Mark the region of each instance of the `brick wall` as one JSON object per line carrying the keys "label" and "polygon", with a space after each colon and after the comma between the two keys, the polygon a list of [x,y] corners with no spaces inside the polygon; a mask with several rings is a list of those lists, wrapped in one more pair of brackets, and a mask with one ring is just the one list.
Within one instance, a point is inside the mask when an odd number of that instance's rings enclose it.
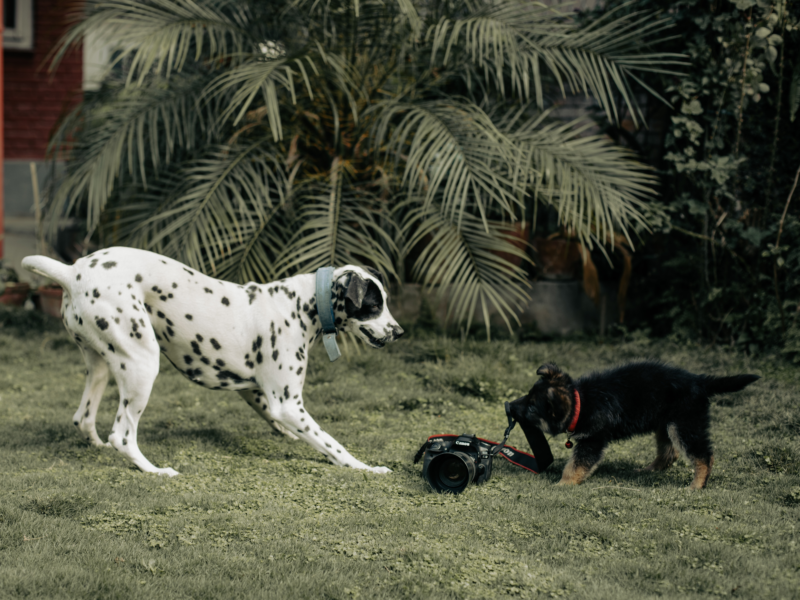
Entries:
{"label": "brick wall", "polygon": [[6,159],[40,159],[44,158],[49,137],[60,116],[80,99],[82,84],[82,52],[80,47],[73,50],[62,60],[56,73],[49,73],[44,60],[65,30],[65,14],[68,3],[64,0],[34,0],[34,52],[4,51],[4,115],[5,127],[4,138]]}

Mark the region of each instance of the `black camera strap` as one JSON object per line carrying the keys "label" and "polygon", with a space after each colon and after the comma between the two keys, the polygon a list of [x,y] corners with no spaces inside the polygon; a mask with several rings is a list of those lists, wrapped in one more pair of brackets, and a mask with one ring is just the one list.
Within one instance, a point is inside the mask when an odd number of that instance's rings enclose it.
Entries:
{"label": "black camera strap", "polygon": [[[540,472],[546,469],[554,460],[551,450],[543,432],[537,427],[526,422],[520,421],[520,426],[540,467]],[[509,424],[505,434],[507,440],[509,434],[515,423],[513,418],[510,413],[508,401],[505,406]]]}

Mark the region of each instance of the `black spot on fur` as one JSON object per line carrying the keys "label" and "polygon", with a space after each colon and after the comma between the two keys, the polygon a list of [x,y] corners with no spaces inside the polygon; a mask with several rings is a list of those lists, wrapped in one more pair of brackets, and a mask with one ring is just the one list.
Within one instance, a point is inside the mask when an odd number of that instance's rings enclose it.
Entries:
{"label": "black spot on fur", "polygon": [[192,364],[193,360],[193,358],[189,355],[184,355],[184,357],[183,357],[186,364],[188,365]]}
{"label": "black spot on fur", "polygon": [[277,361],[278,355],[279,355],[279,351],[277,349],[273,351],[272,356],[273,361]]}
{"label": "black spot on fur", "polygon": [[94,268],[98,262],[98,258],[97,260],[96,258],[92,260],[89,266],[90,268]]}
{"label": "black spot on fur", "polygon": [[185,317],[186,319],[191,321],[193,318],[194,317],[190,314],[186,314]]}
{"label": "black spot on fur", "polygon": [[229,306],[230,303],[227,297],[223,297],[221,301],[222,304],[226,306]]}
{"label": "black spot on fur", "polygon": [[150,306],[149,305],[145,303],[144,306],[148,313],[152,314],[152,310]]}
{"label": "black spot on fur", "polygon": [[92,292],[93,297],[95,298],[99,298],[100,296],[100,294],[97,288],[95,288]]}
{"label": "black spot on fur", "polygon": [[259,351],[256,356],[256,362],[259,364],[261,364],[263,360],[263,356],[261,352]]}
{"label": "black spot on fur", "polygon": [[211,338],[210,341],[211,345],[213,346],[215,350],[219,350],[221,349],[221,345],[213,338]]}
{"label": "black spot on fur", "polygon": [[297,375],[300,376],[302,374],[303,368],[302,366],[297,369]]}
{"label": "black spot on fur", "polygon": [[192,275],[194,275],[194,272],[186,268],[182,269],[189,274]]}
{"label": "black spot on fur", "polygon": [[76,279],[78,282],[81,278],[81,274],[77,274]]}
{"label": "black spot on fur", "polygon": [[192,341],[191,344],[192,349],[194,353],[200,356],[202,355],[202,352],[199,346],[199,345],[196,341]]}
{"label": "black spot on fur", "polygon": [[115,352],[115,348],[114,348],[113,344],[109,343],[108,345],[108,349],[112,352]]}
{"label": "black spot on fur", "polygon": [[284,389],[284,398],[288,400],[290,396],[289,390],[289,386],[287,384]]}
{"label": "black spot on fur", "polygon": [[102,266],[106,269],[110,269],[117,265],[117,263],[113,261],[109,261],[102,264]]}
{"label": "black spot on fur", "polygon": [[156,313],[159,318],[165,318],[165,314],[163,312],[159,311]]}
{"label": "black spot on fur", "polygon": [[135,277],[135,281],[138,282],[142,282],[143,279],[141,275],[139,274],[138,273]]}
{"label": "black spot on fur", "polygon": [[109,326],[107,321],[103,318],[97,318],[96,316],[96,323],[97,327],[101,330],[106,330]]}
{"label": "black spot on fur", "polygon": [[213,291],[210,289],[206,287],[204,289],[205,293],[209,294],[213,294]]}
{"label": "black spot on fur", "polygon": [[207,364],[205,365],[210,365],[210,360],[206,357],[202,356],[200,359],[202,363]]}
{"label": "black spot on fur", "polygon": [[173,282],[172,284],[172,288],[174,289],[178,287],[177,283]]}
{"label": "black spot on fur", "polygon": [[203,338],[200,334],[196,334],[196,338],[198,342],[203,342]]}

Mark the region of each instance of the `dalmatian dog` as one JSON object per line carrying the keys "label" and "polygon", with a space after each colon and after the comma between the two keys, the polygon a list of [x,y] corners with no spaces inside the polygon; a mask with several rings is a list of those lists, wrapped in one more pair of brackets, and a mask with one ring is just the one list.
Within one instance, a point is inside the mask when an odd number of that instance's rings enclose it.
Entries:
{"label": "dalmatian dog", "polygon": [[[171,468],[157,468],[142,454],[137,444],[138,422],[148,402],[159,368],[159,351],[191,381],[211,389],[235,391],[277,431],[310,444],[333,464],[382,473],[391,472],[387,467],[371,467],[355,458],[316,423],[303,407],[303,390],[310,348],[322,334],[315,293],[315,274],[303,274],[272,283],[239,285],[214,279],[158,254],[125,247],[114,247],[86,256],[70,266],[43,256],[26,256],[22,267],[58,282],[64,290],[61,312],[63,323],[81,350],[86,364],[86,382],[80,405],[72,420],[83,436],[94,446],[112,446],[145,472],[174,476],[179,473]],[[376,270],[347,266],[333,270],[331,299],[337,330],[353,333],[371,347],[380,348],[404,334],[388,310],[383,280]],[[96,429],[96,413],[111,372],[120,390],[120,402],[107,444],[102,443]]]}

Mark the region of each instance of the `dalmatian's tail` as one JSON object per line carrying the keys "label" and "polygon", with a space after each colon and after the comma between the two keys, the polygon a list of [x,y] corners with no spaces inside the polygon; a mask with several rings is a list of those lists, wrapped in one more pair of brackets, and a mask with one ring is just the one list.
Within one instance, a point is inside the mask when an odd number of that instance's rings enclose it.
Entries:
{"label": "dalmatian's tail", "polygon": [[23,268],[36,274],[53,280],[69,291],[73,278],[74,267],[41,255],[32,255],[24,258],[21,263]]}

